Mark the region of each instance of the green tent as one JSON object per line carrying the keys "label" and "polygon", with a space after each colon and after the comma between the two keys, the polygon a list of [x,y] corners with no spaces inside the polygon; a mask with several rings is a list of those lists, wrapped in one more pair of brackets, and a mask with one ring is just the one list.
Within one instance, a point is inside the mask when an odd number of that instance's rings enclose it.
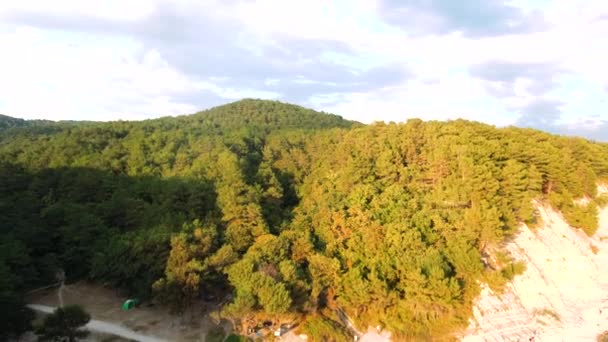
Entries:
{"label": "green tent", "polygon": [[135,307],[139,302],[137,299],[128,299],[123,303],[122,308],[124,310],[129,310]]}

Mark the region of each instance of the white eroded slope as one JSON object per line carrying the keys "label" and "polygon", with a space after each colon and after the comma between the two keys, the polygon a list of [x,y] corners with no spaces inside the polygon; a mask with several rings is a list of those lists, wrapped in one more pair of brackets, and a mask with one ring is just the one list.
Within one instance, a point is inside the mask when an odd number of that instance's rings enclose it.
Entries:
{"label": "white eroded slope", "polygon": [[478,299],[469,332],[463,341],[595,341],[597,334],[608,329],[608,208],[600,212],[600,228],[593,238],[587,237],[582,231],[573,229],[566,224],[561,216],[548,208],[539,208],[545,225],[532,231],[526,227],[522,228],[519,235],[506,246],[515,258],[526,262],[527,270],[523,275],[516,277],[503,296],[497,297],[486,288]]}

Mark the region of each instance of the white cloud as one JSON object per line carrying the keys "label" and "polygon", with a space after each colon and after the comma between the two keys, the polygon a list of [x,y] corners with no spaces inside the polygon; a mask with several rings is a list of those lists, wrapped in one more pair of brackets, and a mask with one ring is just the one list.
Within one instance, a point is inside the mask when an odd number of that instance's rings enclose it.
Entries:
{"label": "white cloud", "polygon": [[191,113],[200,109],[190,103],[172,98],[199,92],[206,92],[229,101],[247,97],[277,98],[278,94],[266,91],[227,88],[205,81],[200,81],[183,74],[167,63],[156,50],[147,50],[139,43],[130,39],[117,39],[87,34],[81,36],[68,33],[50,33],[32,27],[22,27],[13,32],[0,35],[0,46],[11,46],[0,55],[0,112],[24,118],[60,120],[79,119],[93,120],[142,119],[159,116]]}
{"label": "white cloud", "polygon": [[[473,37],[457,31],[423,35],[406,22],[412,17],[403,16],[403,23],[397,26],[384,20],[381,14],[383,0],[314,0],[303,2],[272,0],[243,1],[145,0],[122,1],[22,0],[0,4],[0,18],[9,29],[0,34],[0,46],[6,47],[0,57],[0,112],[15,116],[57,119],[135,119],[192,112],[205,105],[247,97],[294,99],[304,104],[366,122],[383,119],[399,121],[415,115],[430,119],[466,118],[504,125],[516,122],[519,110],[541,101],[561,101],[565,120],[572,122],[576,112],[599,116],[598,122],[608,118],[597,99],[608,84],[608,45],[602,43],[608,35],[608,2],[579,0],[510,1],[528,13],[542,12],[543,29]],[[484,79],[466,72],[473,66],[492,61],[550,65],[553,75],[541,74],[553,89],[538,91],[537,75],[518,75],[511,83]],[[389,78],[390,72],[365,74],[376,67],[403,73],[402,77]],[[583,80],[573,89],[572,78]],[[156,37],[156,30],[170,35]],[[439,14],[427,13],[438,19]]]}
{"label": "white cloud", "polygon": [[78,37],[62,34],[54,37],[41,30],[32,28],[19,28],[15,32],[0,36],[0,45],[12,47],[5,50],[0,57],[0,90],[3,106],[0,110],[5,113],[28,118],[67,119],[80,118],[84,119],[105,120],[121,118],[143,118],[165,114],[177,114],[183,110],[190,111],[195,108],[186,104],[172,102],[167,98],[172,94],[188,91],[193,86],[192,82],[169,66],[154,50],[143,51],[137,43],[129,40],[117,41],[89,35]]}
{"label": "white cloud", "polygon": [[329,108],[329,110],[353,119],[368,123],[381,120],[399,122],[411,118],[422,118],[426,120],[442,120],[462,118],[486,122],[497,125],[505,125],[513,123],[513,118],[499,115],[503,112],[496,105],[496,101],[487,100],[487,95],[480,81],[472,79],[461,73],[434,81],[417,80],[398,86],[365,93],[358,93],[350,95],[340,103]]}
{"label": "white cloud", "polygon": [[93,1],[65,0],[56,0],[52,1],[38,0],[21,0],[17,1],[9,1],[3,2],[0,6],[0,17],[16,12],[43,13],[50,17],[56,15],[63,16],[108,19],[126,21],[133,21],[144,18],[154,10],[155,3],[153,1],[141,0],[133,0],[127,1],[115,0]]}

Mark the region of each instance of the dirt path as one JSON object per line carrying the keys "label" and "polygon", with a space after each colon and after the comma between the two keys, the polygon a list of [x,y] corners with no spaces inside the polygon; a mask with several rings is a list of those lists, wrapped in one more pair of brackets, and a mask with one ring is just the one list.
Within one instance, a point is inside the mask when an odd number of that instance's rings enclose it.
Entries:
{"label": "dirt path", "polygon": [[[96,322],[111,324],[115,328],[125,329],[124,332],[135,333],[142,336],[149,336],[154,339],[145,341],[204,341],[209,330],[217,325],[208,317],[209,304],[199,303],[193,307],[192,313],[183,317],[170,314],[166,308],[144,304],[134,309],[127,311],[122,310],[121,306],[127,298],[112,290],[99,285],[87,283],[66,284],[62,290],[64,305],[79,304],[89,313]],[[57,292],[57,288],[39,292],[27,298],[27,302],[48,307],[58,307],[60,303]],[[222,322],[225,331],[229,331],[229,324]],[[138,338],[134,340],[142,340]]]}
{"label": "dirt path", "polygon": [[[122,337],[127,339],[134,340],[142,342],[164,342],[165,340],[140,334],[134,331],[116,324],[96,320],[92,320],[84,327],[92,331],[106,333]],[[29,304],[28,307],[36,311],[47,313],[51,313],[57,308],[49,306],[34,304]]]}

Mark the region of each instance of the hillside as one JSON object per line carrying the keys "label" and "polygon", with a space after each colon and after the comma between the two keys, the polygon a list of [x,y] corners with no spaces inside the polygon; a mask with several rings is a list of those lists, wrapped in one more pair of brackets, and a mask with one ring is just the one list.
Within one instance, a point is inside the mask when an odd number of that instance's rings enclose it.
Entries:
{"label": "hillside", "polygon": [[[25,127],[0,133],[0,150],[4,156],[9,155],[17,157],[11,163],[22,163],[39,168],[73,165],[76,159],[101,153],[105,155],[99,162],[105,161],[106,165],[98,165],[92,160],[76,165],[99,167],[133,175],[146,174],[164,174],[178,158],[190,158],[189,154],[197,147],[191,145],[195,141],[216,146],[228,147],[234,152],[255,163],[251,158],[259,158],[263,142],[267,135],[275,131],[298,130],[304,135],[306,131],[353,127],[361,124],[343,119],[339,116],[316,112],[302,107],[273,101],[247,100],[217,107],[192,115],[177,117],[168,117],[138,122],[119,121],[115,122],[80,122],[76,121],[44,122],[28,121]],[[143,165],[144,157],[133,155],[149,152],[148,151],[161,152],[155,159],[146,161],[149,165]],[[22,160],[35,156],[35,160]],[[129,170],[123,169],[128,165],[132,168]]]}
{"label": "hillside", "polygon": [[15,118],[8,116],[0,114],[0,130],[3,130],[9,128],[18,127],[22,127],[26,125],[26,121],[22,119]]}
{"label": "hillside", "polygon": [[25,134],[52,134],[72,127],[94,123],[93,122],[81,121],[61,121],[39,120],[27,120],[0,115],[0,141],[6,141],[10,136]]}
{"label": "hillside", "polygon": [[182,116],[174,120],[170,118],[161,119],[158,121],[174,122],[181,126],[186,125],[193,127],[213,127],[212,132],[220,133],[225,131],[246,128],[257,128],[268,132],[279,129],[323,129],[339,127],[348,128],[359,124],[352,121],[345,120],[339,116],[316,111],[299,106],[275,101],[266,101],[250,99],[246,99],[209,109],[192,115]]}
{"label": "hillside", "polygon": [[[608,208],[602,210],[600,217],[600,228],[594,236],[590,237],[569,227],[561,215],[550,208],[539,206],[538,209],[543,219],[543,224],[536,228],[522,227],[516,237],[507,243],[506,248],[516,259],[525,261],[527,268],[525,272],[514,280],[502,293],[497,294],[486,288],[477,300],[469,332],[464,341],[469,342],[493,340],[527,340],[532,337],[539,341],[577,341],[582,340],[595,341],[596,336],[606,330],[606,321],[608,314]],[[601,188],[605,193],[607,188]]]}
{"label": "hillside", "polygon": [[[245,100],[188,116],[133,122],[89,123],[51,130],[14,129],[0,137],[0,214],[5,218],[0,224],[0,276],[3,296],[16,308],[22,291],[52,282],[56,269],[64,269],[70,280],[89,279],[118,288],[141,298],[154,298],[176,312],[186,312],[203,294],[224,299],[221,316],[233,319],[246,332],[246,321],[303,319],[302,328],[317,339],[347,340],[352,331],[340,327],[343,312],[360,328],[380,325],[402,339],[424,340],[453,337],[466,328],[482,283],[499,292],[526,267],[503,252],[503,243],[514,237],[521,224],[540,224],[541,214],[532,204],[533,200],[558,210],[572,227],[592,237],[598,228],[598,208],[608,202],[607,196],[598,194],[597,184],[608,180],[608,146],[580,139],[554,136],[534,130],[496,127],[467,121],[429,122],[414,119],[402,124],[361,125],[339,117],[273,101]],[[0,319],[10,325],[25,318],[14,314]],[[3,309],[3,314],[22,311]]]}

